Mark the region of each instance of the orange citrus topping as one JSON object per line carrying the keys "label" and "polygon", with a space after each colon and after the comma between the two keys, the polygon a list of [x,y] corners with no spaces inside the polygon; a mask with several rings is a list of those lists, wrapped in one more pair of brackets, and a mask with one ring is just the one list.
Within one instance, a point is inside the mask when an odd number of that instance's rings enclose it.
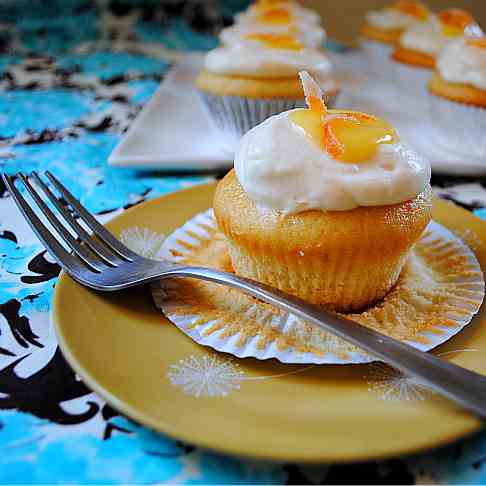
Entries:
{"label": "orange citrus topping", "polygon": [[293,123],[302,130],[308,138],[338,161],[346,163],[359,163],[372,159],[380,144],[394,143],[398,138],[396,131],[385,121],[371,115],[359,112],[338,110],[328,110],[322,99],[322,93],[320,88],[314,80],[305,72],[301,72],[300,75],[308,108],[293,111],[290,117]]}
{"label": "orange citrus topping", "polygon": [[422,21],[427,20],[430,14],[429,9],[425,5],[420,2],[415,1],[411,0],[400,0],[390,7],[393,9],[414,17]]}
{"label": "orange citrus topping", "polygon": [[467,10],[456,8],[449,8],[438,13],[438,18],[442,26],[443,34],[449,37],[455,37],[463,35],[465,29],[468,26],[475,23],[471,14]]}
{"label": "orange citrus topping", "polygon": [[486,36],[481,36],[483,37],[475,37],[467,38],[465,42],[468,45],[479,48],[486,49]]}
{"label": "orange citrus topping", "polygon": [[288,9],[277,7],[274,8],[264,9],[264,11],[259,14],[257,18],[259,22],[270,24],[287,24],[291,22],[292,18],[291,14]]}
{"label": "orange citrus topping", "polygon": [[291,35],[285,34],[261,33],[252,33],[245,36],[248,39],[255,40],[263,43],[267,47],[277,49],[282,49],[298,51],[303,49],[303,45]]}

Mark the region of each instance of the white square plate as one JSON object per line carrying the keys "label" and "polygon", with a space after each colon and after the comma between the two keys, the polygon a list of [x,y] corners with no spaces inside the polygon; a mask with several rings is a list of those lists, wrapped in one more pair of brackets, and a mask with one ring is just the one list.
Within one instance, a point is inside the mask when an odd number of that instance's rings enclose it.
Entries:
{"label": "white square plate", "polygon": [[230,167],[233,161],[231,152],[224,151],[224,142],[206,114],[194,87],[194,79],[201,67],[203,58],[201,54],[189,54],[181,56],[167,74],[156,92],[137,117],[125,135],[110,156],[108,161],[112,166],[129,167],[146,170],[162,169],[167,171],[194,170],[212,170]]}

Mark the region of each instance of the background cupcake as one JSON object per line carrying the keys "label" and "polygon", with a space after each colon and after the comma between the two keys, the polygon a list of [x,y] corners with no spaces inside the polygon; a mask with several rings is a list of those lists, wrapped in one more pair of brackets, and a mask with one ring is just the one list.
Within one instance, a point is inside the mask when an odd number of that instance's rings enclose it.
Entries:
{"label": "background cupcake", "polygon": [[427,22],[417,23],[408,28],[400,37],[392,55],[395,76],[404,93],[407,93],[419,99],[425,94],[427,82],[435,65],[437,57],[448,43],[455,38],[465,35],[465,33],[480,30],[470,13],[464,10],[455,8],[441,11],[437,16],[431,16]]}
{"label": "background cupcake", "polygon": [[486,36],[474,38],[460,38],[449,44],[440,55],[437,62],[435,71],[428,85],[431,94],[429,98],[430,110],[430,121],[437,134],[437,143],[460,155],[477,157],[483,161],[486,156]]}
{"label": "background cupcake", "polygon": [[361,47],[367,59],[369,69],[376,74],[381,74],[386,75],[389,70],[389,56],[395,43],[396,43],[404,30],[414,24],[426,21],[429,15],[429,11],[422,3],[411,0],[400,0],[394,4],[386,7],[380,10],[375,10],[369,11],[366,15],[365,22],[361,30]]}
{"label": "background cupcake", "polygon": [[249,33],[240,42],[230,45],[224,45],[207,53],[203,70],[198,76],[196,84],[209,111],[217,124],[233,142],[251,128],[270,116],[304,104],[304,96],[297,72],[305,69],[312,73],[321,85],[326,95],[327,102],[333,104],[338,92],[338,85],[334,78],[331,63],[324,51],[304,46],[299,40],[289,34],[271,34]]}

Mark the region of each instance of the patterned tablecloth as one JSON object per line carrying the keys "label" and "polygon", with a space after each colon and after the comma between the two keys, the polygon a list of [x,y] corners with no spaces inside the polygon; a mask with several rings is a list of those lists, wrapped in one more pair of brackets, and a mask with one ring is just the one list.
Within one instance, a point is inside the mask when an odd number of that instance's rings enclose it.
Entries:
{"label": "patterned tablecloth", "polygon": [[[108,167],[106,159],[145,101],[152,95],[171,62],[167,49],[202,50],[215,45],[214,32],[228,21],[232,9],[241,8],[244,3],[206,1],[131,1],[103,1],[75,0],[65,1],[20,0],[1,2],[0,14],[0,170],[9,172],[51,169],[103,222],[138,202],[209,179],[196,175],[173,176]],[[84,385],[65,362],[48,321],[52,295],[59,269],[22,220],[4,187],[0,187],[0,483],[146,483],[161,482],[184,483],[347,483],[476,482],[486,481],[486,434],[481,434],[436,452],[405,459],[348,466],[320,466],[282,465],[241,460],[209,453],[149,431],[119,415]],[[484,181],[434,177],[433,182],[439,193],[486,217],[486,193]]]}

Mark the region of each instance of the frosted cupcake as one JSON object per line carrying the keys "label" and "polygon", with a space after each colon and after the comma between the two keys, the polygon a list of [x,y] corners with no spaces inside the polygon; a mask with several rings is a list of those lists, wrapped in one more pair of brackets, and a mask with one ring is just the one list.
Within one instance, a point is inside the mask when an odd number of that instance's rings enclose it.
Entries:
{"label": "frosted cupcake", "polygon": [[326,100],[332,105],[339,89],[334,77],[331,63],[324,51],[305,46],[290,34],[269,34],[249,33],[241,42],[216,48],[206,55],[204,68],[196,80],[196,84],[208,109],[219,128],[234,141],[251,128],[272,115],[304,104],[304,96],[297,72],[304,69],[310,71],[316,78],[326,94]]}
{"label": "frosted cupcake", "polygon": [[449,9],[441,11],[437,16],[432,16],[427,22],[413,25],[406,30],[400,37],[396,47],[392,54],[395,76],[403,89],[414,96],[424,95],[427,82],[435,65],[436,60],[439,54],[449,42],[455,38],[463,36],[469,32],[480,30],[473,18],[467,11],[460,9]]}
{"label": "frosted cupcake", "polygon": [[436,69],[429,82],[430,121],[436,130],[438,143],[456,153],[466,156],[473,156],[483,161],[486,156],[486,36],[472,38],[460,38],[449,44],[440,55],[436,64]]}
{"label": "frosted cupcake", "polygon": [[420,2],[408,0],[401,0],[380,10],[375,10],[369,11],[366,15],[365,22],[361,31],[361,47],[364,53],[367,58],[369,69],[376,73],[387,74],[389,69],[389,56],[394,45],[406,28],[417,23],[421,23],[427,21],[430,13],[426,6]]}
{"label": "frosted cupcake", "polygon": [[272,117],[243,136],[235,158],[235,168],[219,183],[214,200],[214,213],[220,229],[228,239],[232,264],[237,274],[256,279],[336,311],[362,310],[384,297],[396,282],[412,246],[419,238],[430,220],[431,203],[430,168],[428,162],[402,142],[394,129],[384,121],[364,113],[327,109],[322,101],[320,88],[303,72],[308,108],[291,110]]}

